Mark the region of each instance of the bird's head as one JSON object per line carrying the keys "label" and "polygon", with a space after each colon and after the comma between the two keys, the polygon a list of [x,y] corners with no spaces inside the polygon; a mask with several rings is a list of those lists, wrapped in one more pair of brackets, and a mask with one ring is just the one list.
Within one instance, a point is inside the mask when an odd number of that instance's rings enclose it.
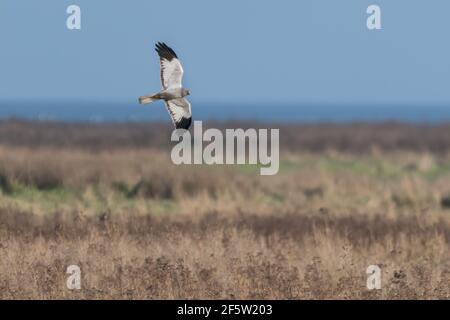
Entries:
{"label": "bird's head", "polygon": [[190,90],[188,89],[183,89],[183,96],[187,96],[191,94]]}

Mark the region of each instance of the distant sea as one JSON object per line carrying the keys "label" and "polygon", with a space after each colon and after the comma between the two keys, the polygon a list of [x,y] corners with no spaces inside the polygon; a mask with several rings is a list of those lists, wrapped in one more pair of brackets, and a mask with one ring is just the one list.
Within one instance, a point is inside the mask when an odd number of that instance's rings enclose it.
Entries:
{"label": "distant sea", "polygon": [[[226,104],[202,103],[193,105],[193,115],[196,120],[209,120],[226,121],[230,120],[268,122],[292,122],[309,123],[332,122],[344,123],[359,122],[381,122],[388,121],[414,123],[433,123],[450,122],[450,105],[411,106],[401,105],[329,105],[285,105],[273,104],[269,105],[247,104]],[[162,102],[158,102],[151,105],[141,106],[137,102],[73,101],[51,101],[47,102],[41,101],[36,102],[0,101],[0,119],[25,119],[43,121],[90,122],[134,122],[169,121],[167,112]]]}

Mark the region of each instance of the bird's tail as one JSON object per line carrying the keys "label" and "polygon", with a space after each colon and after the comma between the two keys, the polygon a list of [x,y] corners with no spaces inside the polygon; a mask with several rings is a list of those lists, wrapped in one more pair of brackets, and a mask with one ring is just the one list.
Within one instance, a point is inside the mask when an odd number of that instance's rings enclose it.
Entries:
{"label": "bird's tail", "polygon": [[155,94],[151,95],[143,96],[139,97],[139,103],[142,104],[148,104],[161,99],[159,95],[160,94]]}

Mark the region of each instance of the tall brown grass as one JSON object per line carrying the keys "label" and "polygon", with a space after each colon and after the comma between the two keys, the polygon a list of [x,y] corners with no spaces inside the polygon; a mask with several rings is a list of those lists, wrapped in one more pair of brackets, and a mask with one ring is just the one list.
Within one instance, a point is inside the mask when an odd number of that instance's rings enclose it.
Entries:
{"label": "tall brown grass", "polygon": [[[254,166],[173,166],[169,159],[169,144],[151,142],[147,134],[154,129],[149,125],[69,125],[65,131],[60,124],[10,123],[0,124],[0,192],[0,297],[4,299],[86,299],[171,299],[175,298],[276,299],[448,299],[450,295],[450,211],[447,202],[450,195],[450,161],[446,137],[440,137],[432,143],[430,139],[447,130],[447,126],[431,127],[416,142],[417,135],[407,135],[424,129],[411,126],[384,125],[386,130],[380,131],[374,126],[342,126],[302,127],[303,137],[294,137],[295,127],[283,139],[280,174],[262,178]],[[82,275],[81,290],[69,290],[66,286],[66,267],[72,264],[80,265]],[[382,290],[368,290],[366,268],[375,264],[382,269]],[[348,135],[348,140],[336,138]]]}
{"label": "tall brown grass", "polygon": [[[2,209],[0,278],[1,298],[39,298],[46,299],[63,298],[154,299],[177,298],[304,299],[381,299],[449,299],[448,247],[450,242],[450,227],[442,221],[421,226],[415,218],[401,218],[388,222],[378,217],[371,218],[308,216],[301,214],[276,214],[268,216],[242,214],[228,218],[214,212],[192,220],[187,217],[117,216],[106,214],[93,217],[50,215],[40,220],[31,214]],[[82,273],[82,289],[73,291],[66,288],[66,267],[72,264],[80,265]],[[366,268],[374,263],[382,268],[382,289],[370,291],[366,287]]]}

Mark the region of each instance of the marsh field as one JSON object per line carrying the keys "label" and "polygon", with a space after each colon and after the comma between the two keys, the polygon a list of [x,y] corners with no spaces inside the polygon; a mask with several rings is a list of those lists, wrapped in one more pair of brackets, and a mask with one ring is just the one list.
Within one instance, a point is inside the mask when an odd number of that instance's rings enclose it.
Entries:
{"label": "marsh field", "polygon": [[[270,128],[280,128],[280,172],[274,176],[260,176],[258,166],[248,165],[210,166],[205,165],[175,166],[170,160],[170,124],[75,124],[11,121],[1,121],[0,126],[0,299],[365,299],[450,299],[450,123],[432,126],[389,123],[372,124],[258,125]],[[78,265],[81,270],[81,290],[69,290],[66,286],[68,265]],[[366,285],[369,265],[378,265],[381,270],[381,290],[369,290]],[[210,123],[212,127],[242,128],[251,127],[249,123]]]}

